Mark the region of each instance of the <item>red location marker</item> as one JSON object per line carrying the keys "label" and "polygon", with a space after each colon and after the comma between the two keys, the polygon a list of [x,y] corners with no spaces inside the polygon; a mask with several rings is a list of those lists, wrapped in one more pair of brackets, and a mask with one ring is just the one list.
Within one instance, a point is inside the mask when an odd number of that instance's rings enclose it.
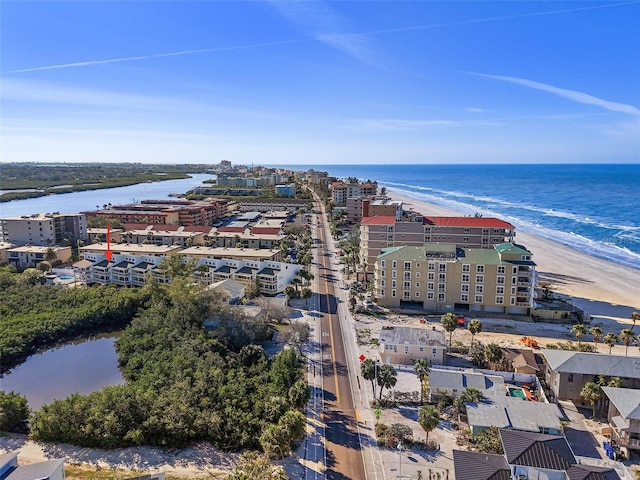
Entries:
{"label": "red location marker", "polygon": [[361,354],[359,357],[359,359],[361,362],[365,360],[366,358],[365,356]]}
{"label": "red location marker", "polygon": [[105,256],[107,261],[111,261],[111,259],[113,254],[111,251],[110,245],[111,241],[110,234],[110,225],[107,225],[107,249],[105,253]]}

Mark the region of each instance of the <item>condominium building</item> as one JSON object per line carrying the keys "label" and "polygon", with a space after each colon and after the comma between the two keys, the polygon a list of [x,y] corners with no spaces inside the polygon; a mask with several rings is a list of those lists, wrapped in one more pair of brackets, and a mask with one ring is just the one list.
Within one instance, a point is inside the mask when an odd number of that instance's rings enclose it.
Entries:
{"label": "condominium building", "polygon": [[139,203],[109,207],[101,210],[83,212],[88,218],[97,217],[105,217],[118,219],[123,223],[134,223],[180,225],[186,226],[191,225],[212,225],[227,214],[227,201],[222,199],[211,199],[204,201],[174,200],[145,200]]}
{"label": "condominium building", "polygon": [[58,247],[34,246],[26,245],[23,246],[6,249],[6,260],[9,265],[12,265],[19,269],[30,267],[36,267],[41,262],[46,261],[49,251],[55,252],[55,260],[65,263],[69,261],[72,255],[71,247]]}
{"label": "condominium building", "polygon": [[20,245],[24,244],[48,246],[62,243],[65,239],[86,239],[86,218],[84,214],[62,214],[55,212],[53,213],[42,213],[4,218],[0,219],[0,240]]}
{"label": "condominium building", "polygon": [[377,193],[377,183],[348,183],[339,181],[331,183],[331,193],[333,202],[338,205],[346,205],[347,198],[358,197],[364,197],[375,196]]}
{"label": "condominium building", "polygon": [[413,214],[404,216],[398,221],[396,216],[388,215],[371,216],[362,218],[360,228],[360,250],[359,259],[361,267],[358,279],[367,280],[373,272],[375,260],[383,248],[406,245],[411,246],[419,246],[429,243],[448,243],[464,248],[490,248],[501,243],[512,242],[515,236],[515,227],[505,221],[495,218],[469,217],[425,217],[421,215]]}
{"label": "condominium building", "polygon": [[413,305],[420,306],[423,310],[436,312],[457,311],[486,312],[529,315],[533,306],[533,297],[535,282],[535,264],[532,260],[532,254],[525,247],[511,243],[496,244],[492,249],[461,248],[451,244],[439,244],[429,243],[422,246],[407,246],[387,248],[376,258],[374,276],[376,302],[382,306],[394,308]]}

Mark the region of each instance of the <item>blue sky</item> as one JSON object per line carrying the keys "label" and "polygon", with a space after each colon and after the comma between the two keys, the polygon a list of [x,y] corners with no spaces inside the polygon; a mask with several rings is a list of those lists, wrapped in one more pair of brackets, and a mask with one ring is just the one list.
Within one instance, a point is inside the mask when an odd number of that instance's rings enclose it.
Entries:
{"label": "blue sky", "polygon": [[223,159],[248,164],[471,163],[640,163],[640,1],[619,2],[545,1],[173,1],[4,1],[0,2],[1,161],[218,162]]}

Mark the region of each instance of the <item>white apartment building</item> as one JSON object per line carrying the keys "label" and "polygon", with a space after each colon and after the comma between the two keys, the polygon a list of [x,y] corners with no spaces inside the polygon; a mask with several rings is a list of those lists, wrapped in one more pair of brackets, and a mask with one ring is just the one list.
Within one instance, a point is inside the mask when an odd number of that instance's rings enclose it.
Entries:
{"label": "white apartment building", "polygon": [[32,245],[49,246],[62,243],[65,237],[84,240],[86,236],[86,216],[82,214],[62,214],[56,212],[52,213],[42,213],[4,218],[0,219],[0,240],[20,245],[28,244]]}

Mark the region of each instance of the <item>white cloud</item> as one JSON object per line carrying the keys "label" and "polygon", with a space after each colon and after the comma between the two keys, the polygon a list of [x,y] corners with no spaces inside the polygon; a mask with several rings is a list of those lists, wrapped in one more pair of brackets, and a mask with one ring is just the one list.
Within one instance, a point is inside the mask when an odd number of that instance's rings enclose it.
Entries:
{"label": "white cloud", "polygon": [[277,0],[270,3],[282,16],[298,30],[331,47],[341,51],[367,64],[376,65],[376,56],[371,47],[371,43],[364,33],[353,33],[347,20],[328,7],[327,3],[320,1],[283,1]]}
{"label": "white cloud", "polygon": [[473,72],[468,72],[475,75],[521,85],[526,87],[543,91],[580,103],[594,105],[610,111],[630,114],[635,115],[640,115],[640,109],[634,106],[626,104],[609,101],[581,92],[557,87],[550,85],[526,79],[506,76],[485,74]]}
{"label": "white cloud", "polygon": [[484,113],[485,111],[485,110],[480,108],[474,107],[469,107],[465,109],[467,112],[474,113]]}

